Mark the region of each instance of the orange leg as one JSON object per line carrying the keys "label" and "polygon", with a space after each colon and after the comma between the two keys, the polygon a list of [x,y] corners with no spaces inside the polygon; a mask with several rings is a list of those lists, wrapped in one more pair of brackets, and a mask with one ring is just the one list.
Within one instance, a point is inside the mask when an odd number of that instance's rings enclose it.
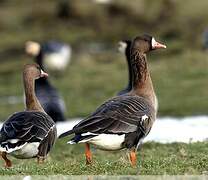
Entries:
{"label": "orange leg", "polygon": [[43,156],[37,156],[37,163],[39,164],[43,164],[46,158]]}
{"label": "orange leg", "polygon": [[5,167],[7,168],[12,167],[12,163],[7,157],[7,153],[5,152],[1,152],[1,155],[3,159],[5,162]]}
{"label": "orange leg", "polygon": [[92,155],[90,150],[90,146],[87,142],[85,145],[85,150],[86,162],[87,166],[88,165],[92,163]]}
{"label": "orange leg", "polygon": [[136,158],[136,154],[135,149],[133,149],[131,150],[129,156],[130,154],[130,162],[133,168],[134,167],[136,166],[136,160],[137,160]]}

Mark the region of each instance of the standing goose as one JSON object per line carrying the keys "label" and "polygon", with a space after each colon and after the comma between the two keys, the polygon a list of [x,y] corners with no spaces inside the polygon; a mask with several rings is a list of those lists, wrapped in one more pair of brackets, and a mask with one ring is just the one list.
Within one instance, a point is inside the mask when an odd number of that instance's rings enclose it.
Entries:
{"label": "standing goose", "polygon": [[[48,79],[49,78],[41,77],[35,81],[35,92],[37,97],[40,102],[41,105],[47,114],[56,122],[65,121],[65,117],[64,112],[65,114],[65,104],[63,100],[59,95],[55,87],[53,87],[53,86]],[[45,69],[43,58],[45,53],[45,51],[47,52],[50,50],[52,51],[52,47],[56,45],[57,44],[53,44],[47,43],[41,48],[40,44],[30,41],[26,43],[26,53],[30,55],[34,56],[37,58],[35,60],[37,64],[39,64],[42,69]],[[49,49],[48,51],[44,49]],[[60,60],[62,59],[57,59]]]}
{"label": "standing goose", "polygon": [[129,76],[128,83],[125,89],[121,90],[117,95],[122,95],[131,91],[132,89],[132,80],[133,76],[132,78],[133,75],[131,66],[130,51],[131,45],[131,41],[129,40],[123,40],[119,42],[118,45],[118,51],[124,54],[125,54],[128,67],[128,72]]}
{"label": "standing goose", "polygon": [[38,163],[42,163],[45,160],[46,156],[51,149],[55,141],[57,135],[56,128],[55,124],[51,117],[47,115],[41,106],[35,94],[34,88],[35,80],[41,77],[45,77],[48,75],[42,71],[38,65],[33,64],[31,65],[25,65],[23,73],[23,77],[24,87],[26,99],[26,110],[24,111],[15,113],[8,118],[4,123],[0,131],[0,153],[6,164],[4,165],[7,167],[11,167],[12,165],[11,161],[7,157],[8,153],[19,159],[25,159],[30,158],[37,157]]}
{"label": "standing goose", "polygon": [[90,144],[96,145],[99,148],[105,150],[119,150],[125,148],[130,150],[130,159],[132,167],[136,165],[136,150],[142,139],[148,135],[156,118],[156,109],[155,94],[148,67],[146,57],[146,53],[154,49],[166,48],[166,46],[155,41],[153,37],[147,35],[143,35],[135,38],[131,46],[131,63],[133,74],[132,84],[133,86],[132,90],[128,93],[110,99],[97,108],[97,110],[85,119],[80,122],[71,130],[62,134],[59,138],[72,134],[76,134],[69,143],[71,144],[78,143],[86,143],[86,149],[85,153],[86,157],[86,163],[88,164],[92,162],[92,158],[90,150]]}

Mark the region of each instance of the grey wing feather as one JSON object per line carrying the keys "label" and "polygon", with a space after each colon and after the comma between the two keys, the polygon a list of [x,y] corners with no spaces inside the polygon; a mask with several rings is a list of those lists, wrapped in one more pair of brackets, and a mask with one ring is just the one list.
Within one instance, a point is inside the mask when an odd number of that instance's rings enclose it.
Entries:
{"label": "grey wing feather", "polygon": [[28,142],[32,141],[33,142],[39,142],[43,140],[47,135],[49,131],[55,124],[51,118],[46,114],[41,112],[29,111],[25,111],[23,112],[15,113],[4,123],[2,128],[0,132],[1,136],[0,141],[1,142],[11,139],[18,139],[21,141]]}
{"label": "grey wing feather", "polygon": [[90,116],[76,125],[73,130],[74,133],[79,134],[87,132],[91,132],[96,134],[107,133],[114,133],[119,134],[128,133],[136,131],[141,127],[142,130],[146,132],[149,131],[149,127],[151,127],[151,123],[149,120],[145,125],[142,121],[142,116],[146,115],[149,119],[150,118],[154,119],[154,108],[151,107],[149,103],[142,98],[138,96],[133,96],[126,95],[117,97],[111,99],[102,105]]}

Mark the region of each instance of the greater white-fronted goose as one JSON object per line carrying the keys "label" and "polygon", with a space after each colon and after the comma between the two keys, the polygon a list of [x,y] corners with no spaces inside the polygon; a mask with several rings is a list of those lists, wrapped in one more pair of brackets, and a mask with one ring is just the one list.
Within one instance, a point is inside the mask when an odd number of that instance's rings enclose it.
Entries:
{"label": "greater white-fronted goose", "polygon": [[129,76],[128,79],[128,83],[126,87],[127,88],[125,88],[118,93],[117,95],[121,95],[129,92],[132,90],[132,77],[133,75],[131,66],[130,51],[131,45],[131,41],[129,40],[123,40],[119,42],[118,45],[118,51],[124,54],[125,54],[128,67],[128,72]]}
{"label": "greater white-fronted goose", "polygon": [[119,150],[125,148],[130,149],[130,160],[133,167],[136,163],[136,156],[135,152],[139,144],[149,133],[156,118],[156,107],[155,94],[149,71],[145,54],[154,49],[166,48],[166,46],[155,41],[153,37],[146,35],[142,36],[139,36],[134,39],[131,46],[131,63],[133,74],[132,84],[133,86],[132,90],[128,93],[112,98],[107,101],[97,108],[97,110],[85,119],[80,122],[71,130],[62,134],[59,138],[72,134],[76,134],[69,143],[73,144],[76,143],[86,143],[86,161],[88,165],[92,160],[89,144],[94,144],[99,148],[105,150]]}
{"label": "greater white-fronted goose", "polygon": [[[41,105],[45,111],[55,122],[64,121],[65,121],[65,105],[64,101],[60,96],[57,90],[50,82],[48,78],[42,77],[35,81],[35,92],[37,97],[40,102]],[[41,48],[41,47],[38,43],[30,41],[26,43],[26,53],[27,53],[36,57],[35,62],[39,64],[42,69],[45,69],[43,58],[45,51],[48,52],[48,51],[53,49],[52,47],[56,45],[56,44],[47,44]],[[47,49],[48,47],[48,50],[44,50]]]}
{"label": "greater white-fronted goose", "polygon": [[31,65],[25,65],[23,73],[23,77],[24,87],[26,99],[26,110],[21,112],[14,113],[4,122],[2,127],[0,131],[0,153],[6,164],[4,165],[7,167],[11,167],[12,165],[11,161],[7,158],[7,154],[10,154],[17,158],[22,159],[32,158],[37,157],[38,163],[42,163],[45,160],[46,156],[51,149],[55,141],[57,135],[55,123],[50,116],[47,115],[41,106],[35,94],[34,88],[35,80],[41,77],[45,77],[48,75],[42,71],[39,65],[33,64]]}

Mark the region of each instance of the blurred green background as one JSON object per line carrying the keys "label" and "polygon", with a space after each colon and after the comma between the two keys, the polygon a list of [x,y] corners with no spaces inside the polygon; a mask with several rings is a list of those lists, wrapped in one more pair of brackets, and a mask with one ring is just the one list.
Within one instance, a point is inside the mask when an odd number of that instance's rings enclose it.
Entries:
{"label": "blurred green background", "polygon": [[128,78],[127,67],[124,55],[117,53],[117,42],[123,39],[131,39],[136,36],[144,33],[148,33],[167,45],[167,49],[153,52],[148,56],[148,60],[154,85],[159,101],[159,116],[181,116],[207,114],[208,100],[208,69],[208,58],[207,52],[202,49],[202,33],[208,25],[208,0],[202,0],[197,1],[193,0],[184,1],[178,0],[114,0],[106,4],[101,4],[91,0],[29,0],[0,0],[0,63],[0,119],[3,120],[15,111],[21,111],[24,107],[22,100],[23,89],[22,86],[22,76],[21,72],[24,64],[33,62],[31,58],[25,55],[24,50],[24,45],[27,40],[33,40],[41,43],[50,40],[57,40],[69,43],[72,47],[72,61],[66,70],[62,75],[57,77],[52,74],[50,78],[52,82],[58,89],[65,100],[67,108],[67,117],[82,117],[87,115],[105,100],[113,96],[125,86]]}

